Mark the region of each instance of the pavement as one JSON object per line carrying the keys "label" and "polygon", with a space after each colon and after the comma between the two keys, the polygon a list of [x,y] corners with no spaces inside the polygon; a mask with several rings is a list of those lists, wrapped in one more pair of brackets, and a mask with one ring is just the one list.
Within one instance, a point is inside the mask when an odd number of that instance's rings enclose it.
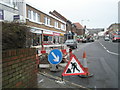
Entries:
{"label": "pavement", "polygon": [[[57,77],[56,73],[50,71],[50,69],[51,65],[49,63],[47,59],[46,59],[42,60],[41,60],[39,66],[38,81],[38,88],[73,88],[78,89],[89,90],[91,90],[81,85],[76,84],[72,82],[68,81],[63,78],[62,80],[61,75],[61,74],[58,76]],[[61,65],[59,67],[60,71],[63,71],[67,63],[58,64]],[[45,62],[43,63],[42,61],[43,61]],[[59,74],[59,71],[58,72]]]}
{"label": "pavement", "polygon": [[49,73],[52,72],[48,69],[40,69],[38,73],[38,88],[73,88],[78,89],[91,90],[87,88],[82,86],[83,85],[79,85],[66,80],[63,78],[63,81],[62,78],[54,75],[54,76],[51,74]]}

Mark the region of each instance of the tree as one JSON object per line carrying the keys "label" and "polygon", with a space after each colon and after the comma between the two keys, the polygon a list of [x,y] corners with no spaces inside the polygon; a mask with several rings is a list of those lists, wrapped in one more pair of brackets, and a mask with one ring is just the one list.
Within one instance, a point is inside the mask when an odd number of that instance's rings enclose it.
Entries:
{"label": "tree", "polygon": [[26,48],[27,45],[29,47],[31,43],[27,43],[31,41],[30,37],[31,38],[30,28],[29,30],[29,28],[25,26],[25,24],[19,23],[15,23],[11,22],[13,23],[1,22],[0,23],[2,23],[2,50],[13,49],[22,48]]}

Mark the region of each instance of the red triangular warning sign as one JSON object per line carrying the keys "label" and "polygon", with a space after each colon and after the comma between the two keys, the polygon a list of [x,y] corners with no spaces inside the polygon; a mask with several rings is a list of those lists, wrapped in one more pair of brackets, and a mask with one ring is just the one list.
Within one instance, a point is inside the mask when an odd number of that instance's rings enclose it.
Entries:
{"label": "red triangular warning sign", "polygon": [[66,66],[66,69],[65,67],[63,74],[62,72],[62,76],[76,75],[86,75],[86,73],[84,69],[84,68],[80,62],[76,57],[74,54],[72,54],[70,60]]}

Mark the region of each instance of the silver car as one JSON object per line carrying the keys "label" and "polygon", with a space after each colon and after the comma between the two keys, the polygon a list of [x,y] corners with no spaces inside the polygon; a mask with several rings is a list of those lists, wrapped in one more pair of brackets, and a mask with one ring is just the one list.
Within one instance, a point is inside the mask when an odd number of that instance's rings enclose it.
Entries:
{"label": "silver car", "polygon": [[109,41],[109,37],[105,37],[104,39],[105,41]]}
{"label": "silver car", "polygon": [[65,43],[68,47],[73,48],[77,48],[77,41],[73,39],[68,39],[70,40],[66,40]]}

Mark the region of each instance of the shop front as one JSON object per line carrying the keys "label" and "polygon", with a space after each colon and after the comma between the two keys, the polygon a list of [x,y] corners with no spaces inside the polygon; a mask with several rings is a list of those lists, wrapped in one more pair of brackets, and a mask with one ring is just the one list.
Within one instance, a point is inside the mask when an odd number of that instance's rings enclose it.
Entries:
{"label": "shop front", "polygon": [[43,31],[43,45],[49,45],[53,43],[53,32],[51,31]]}
{"label": "shop front", "polygon": [[52,31],[50,30],[44,30],[32,28],[31,30],[32,34],[32,44],[33,46],[42,45],[46,45],[59,44],[63,44],[64,42],[64,33]]}
{"label": "shop front", "polygon": [[60,43],[59,39],[60,33],[53,32],[53,43],[55,44],[59,44]]}
{"label": "shop front", "polygon": [[31,40],[32,47],[33,46],[41,45],[42,38],[41,40],[42,34],[41,36],[42,31],[40,29],[32,28],[31,28],[30,32],[32,32],[31,37],[32,42]]}
{"label": "shop front", "polygon": [[59,36],[60,44],[63,44],[65,40],[64,35],[64,33],[60,33],[60,38]]}

